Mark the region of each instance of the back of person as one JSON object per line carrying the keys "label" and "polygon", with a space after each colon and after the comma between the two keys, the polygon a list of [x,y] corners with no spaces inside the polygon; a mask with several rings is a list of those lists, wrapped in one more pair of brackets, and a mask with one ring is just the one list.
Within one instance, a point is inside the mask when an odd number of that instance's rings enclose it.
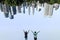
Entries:
{"label": "back of person", "polygon": [[25,32],[25,38],[27,38],[27,36],[28,32]]}
{"label": "back of person", "polygon": [[37,33],[34,33],[34,38],[37,38]]}

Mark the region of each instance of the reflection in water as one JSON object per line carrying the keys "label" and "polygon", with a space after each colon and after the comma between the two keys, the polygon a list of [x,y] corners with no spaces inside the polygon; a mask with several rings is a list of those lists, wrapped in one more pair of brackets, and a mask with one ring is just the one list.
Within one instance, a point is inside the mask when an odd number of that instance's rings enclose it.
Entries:
{"label": "reflection in water", "polygon": [[18,6],[18,12],[21,13],[21,6]]}
{"label": "reflection in water", "polygon": [[[10,11],[10,16],[9,14],[10,18],[9,16],[10,19],[14,19],[14,13],[12,12],[14,12],[12,8],[12,6],[9,7]],[[15,12],[15,14],[16,14],[16,13]]]}
{"label": "reflection in water", "polygon": [[34,16],[34,9],[35,5],[33,1],[32,4],[32,12]]}
{"label": "reflection in water", "polygon": [[[59,4],[58,3],[55,3],[55,4],[48,4],[48,3],[44,3],[43,5],[41,3],[39,3],[39,1],[37,1],[37,3],[33,2],[32,3],[27,3],[27,2],[25,2],[22,5],[17,6],[18,7],[18,11],[19,13],[23,13],[21,12],[21,9],[23,7],[23,12],[25,14],[25,7],[28,8],[28,13],[30,15],[30,12],[31,12],[30,7],[32,7],[32,13],[34,15],[34,13],[35,11],[34,11],[36,7],[36,10],[38,10],[38,12],[41,11],[41,8],[44,7],[44,14],[45,16],[52,16],[53,15],[53,8],[55,8],[56,11],[59,8]],[[14,19],[14,15],[16,15],[17,12],[17,10],[16,10],[16,6],[9,6],[10,5],[2,4],[2,3],[0,3],[0,10],[1,10],[1,12],[4,12],[4,16],[5,16],[5,18],[8,18],[9,17],[10,19]],[[22,5],[24,5],[22,6]],[[43,6],[44,5],[44,6]]]}
{"label": "reflection in water", "polygon": [[28,8],[29,16],[30,14],[30,4]]}
{"label": "reflection in water", "polygon": [[13,13],[15,16],[16,12],[16,6],[12,6]]}
{"label": "reflection in water", "polygon": [[10,17],[9,16],[9,9],[8,5],[4,4],[3,5],[3,11],[6,18]]}
{"label": "reflection in water", "polygon": [[59,7],[59,4],[57,3],[56,2],[53,6],[55,9],[56,11]]}

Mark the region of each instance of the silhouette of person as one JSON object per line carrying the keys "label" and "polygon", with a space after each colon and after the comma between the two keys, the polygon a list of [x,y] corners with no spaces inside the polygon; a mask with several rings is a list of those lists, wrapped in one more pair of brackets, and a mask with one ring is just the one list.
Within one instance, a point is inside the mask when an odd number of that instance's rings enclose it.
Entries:
{"label": "silhouette of person", "polygon": [[27,40],[29,31],[24,31],[25,39],[26,40]]}
{"label": "silhouette of person", "polygon": [[34,40],[37,40],[37,34],[41,31],[36,32],[36,31],[33,32],[32,30],[32,32],[34,36]]}

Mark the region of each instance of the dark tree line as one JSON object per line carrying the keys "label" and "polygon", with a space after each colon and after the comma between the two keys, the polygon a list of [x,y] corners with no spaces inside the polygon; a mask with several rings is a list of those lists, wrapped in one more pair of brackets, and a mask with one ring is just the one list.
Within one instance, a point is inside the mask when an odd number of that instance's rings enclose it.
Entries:
{"label": "dark tree line", "polygon": [[30,2],[34,1],[36,2],[39,1],[41,3],[47,2],[48,3],[52,4],[56,3],[60,3],[60,0],[4,0],[0,0],[0,3],[4,4],[4,3],[12,6],[19,5],[20,5],[24,2],[32,3]]}

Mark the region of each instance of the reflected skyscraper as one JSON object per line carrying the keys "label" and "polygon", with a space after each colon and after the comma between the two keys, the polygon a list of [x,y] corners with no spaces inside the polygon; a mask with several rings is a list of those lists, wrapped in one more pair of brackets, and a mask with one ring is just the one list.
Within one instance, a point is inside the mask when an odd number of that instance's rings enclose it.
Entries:
{"label": "reflected skyscraper", "polygon": [[32,4],[32,12],[34,16],[34,12],[35,8],[34,9],[35,5],[33,1]]}
{"label": "reflected skyscraper", "polygon": [[26,5],[24,1],[23,6],[23,13],[25,13],[25,7]]}
{"label": "reflected skyscraper", "polygon": [[42,4],[40,3],[38,2],[40,1],[37,1],[37,5],[36,10],[41,11]]}
{"label": "reflected skyscraper", "polygon": [[1,2],[0,4],[0,11],[1,9]]}
{"label": "reflected skyscraper", "polygon": [[44,3],[44,15],[47,16],[49,12],[49,4],[48,3]]}
{"label": "reflected skyscraper", "polygon": [[18,12],[21,13],[21,6],[19,4],[18,8]]}
{"label": "reflected skyscraper", "polygon": [[12,6],[13,13],[15,16],[16,12],[16,6]]}
{"label": "reflected skyscraper", "polygon": [[59,4],[57,3],[56,2],[53,6],[55,9],[56,11],[59,7]]}
{"label": "reflected skyscraper", "polygon": [[29,4],[28,10],[29,16],[30,14],[30,6]]}
{"label": "reflected skyscraper", "polygon": [[33,3],[35,4],[34,8],[36,8],[37,4],[36,5],[36,1]]}
{"label": "reflected skyscraper", "polygon": [[37,3],[36,9],[37,11],[39,2],[38,0],[37,2],[36,5]]}
{"label": "reflected skyscraper", "polygon": [[9,10],[10,14],[12,14],[11,7],[12,6],[9,6]]}
{"label": "reflected skyscraper", "polygon": [[26,8],[29,6],[27,2],[26,3]]}
{"label": "reflected skyscraper", "polygon": [[49,4],[49,14],[47,15],[52,16],[53,14],[53,5]]}
{"label": "reflected skyscraper", "polygon": [[9,12],[8,5],[4,4],[3,7],[3,11],[6,18],[10,17],[9,16]]}
{"label": "reflected skyscraper", "polygon": [[10,15],[10,19],[14,19],[14,15],[12,11],[12,7],[10,6],[9,6],[10,13],[9,17]]}
{"label": "reflected skyscraper", "polygon": [[25,13],[25,12],[26,0],[24,0],[23,7],[23,13]]}
{"label": "reflected skyscraper", "polygon": [[3,12],[4,3],[3,5],[1,2],[0,6],[1,4],[1,11]]}

